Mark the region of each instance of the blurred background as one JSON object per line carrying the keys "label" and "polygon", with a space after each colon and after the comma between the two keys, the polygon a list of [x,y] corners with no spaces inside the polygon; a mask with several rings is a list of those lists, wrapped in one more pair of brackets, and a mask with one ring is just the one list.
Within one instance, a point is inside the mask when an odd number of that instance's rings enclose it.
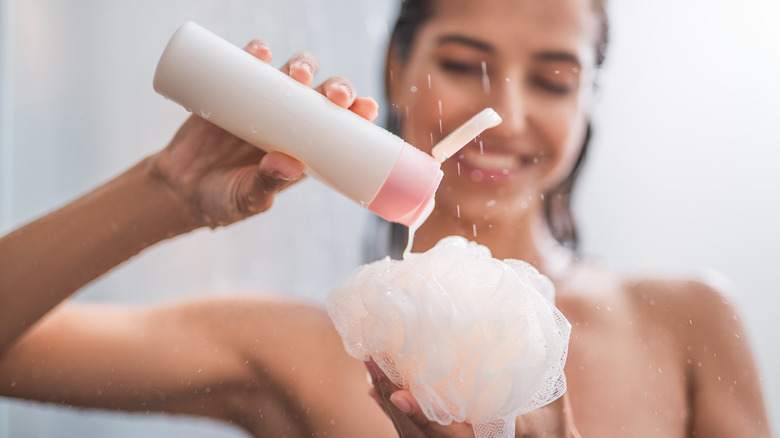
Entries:
{"label": "blurred background", "polygon": [[[625,271],[684,275],[703,272],[727,278],[753,342],[763,377],[772,423],[780,423],[780,330],[771,324],[780,301],[780,195],[780,129],[780,26],[780,4],[775,0],[615,0],[611,2],[612,40],[595,110],[595,140],[575,199],[584,255]],[[382,99],[382,61],[399,0],[164,0],[111,1],[89,0],[0,0],[0,233],[4,233],[76,197],[167,144],[187,112],[153,92],[151,83],[156,63],[171,34],[184,22],[191,19],[241,47],[255,36],[270,42],[277,67],[300,48],[315,52],[321,63],[320,79],[336,74],[351,77],[361,94]],[[276,291],[319,302],[361,262],[361,247],[370,214],[311,179],[285,192],[270,212],[226,229],[198,231],[155,246],[88,286],[75,299],[143,303],[252,290]],[[200,419],[90,411],[0,399],[0,437],[130,437],[143,436],[240,437],[245,435],[232,427]]]}

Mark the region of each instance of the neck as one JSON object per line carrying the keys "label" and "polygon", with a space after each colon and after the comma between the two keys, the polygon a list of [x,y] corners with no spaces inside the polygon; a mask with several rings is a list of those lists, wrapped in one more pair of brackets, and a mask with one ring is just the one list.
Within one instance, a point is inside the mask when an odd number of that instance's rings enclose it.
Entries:
{"label": "neck", "polygon": [[511,217],[493,218],[486,220],[471,220],[467,218],[457,218],[443,213],[437,209],[419,229],[415,236],[413,252],[423,252],[429,249],[444,237],[451,235],[459,235],[485,246],[491,250],[493,257],[500,259],[512,258],[525,261],[531,264],[553,280],[559,279],[567,275],[574,259],[572,251],[564,247],[555,240],[547,223],[543,216],[541,205],[536,208],[530,208],[525,212]]}

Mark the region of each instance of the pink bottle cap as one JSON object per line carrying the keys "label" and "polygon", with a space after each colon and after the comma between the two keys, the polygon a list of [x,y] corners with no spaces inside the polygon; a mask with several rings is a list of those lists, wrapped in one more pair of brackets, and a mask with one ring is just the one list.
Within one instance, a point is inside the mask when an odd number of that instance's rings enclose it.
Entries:
{"label": "pink bottle cap", "polygon": [[386,220],[410,226],[419,218],[433,198],[443,177],[443,173],[438,162],[429,155],[404,142],[397,159],[384,183],[368,207],[373,212]]}

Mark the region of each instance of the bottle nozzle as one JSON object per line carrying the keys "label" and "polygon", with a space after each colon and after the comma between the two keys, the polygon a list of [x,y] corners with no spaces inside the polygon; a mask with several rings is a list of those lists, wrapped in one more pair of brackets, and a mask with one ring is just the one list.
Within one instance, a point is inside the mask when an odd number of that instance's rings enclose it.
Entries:
{"label": "bottle nozzle", "polygon": [[432,155],[434,159],[441,163],[455,154],[467,144],[484,131],[498,125],[502,122],[502,118],[491,108],[486,108],[474,116],[449,134],[433,147],[432,151]]}

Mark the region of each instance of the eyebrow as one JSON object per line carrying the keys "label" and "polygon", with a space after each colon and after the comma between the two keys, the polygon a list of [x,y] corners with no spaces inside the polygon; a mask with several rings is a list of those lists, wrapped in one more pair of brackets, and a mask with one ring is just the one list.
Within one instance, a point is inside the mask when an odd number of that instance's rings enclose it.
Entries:
{"label": "eyebrow", "polygon": [[560,61],[569,62],[581,67],[581,62],[578,56],[568,52],[558,51],[545,51],[533,55],[533,59],[540,61]]}
{"label": "eyebrow", "polygon": [[449,43],[454,43],[467,46],[488,53],[495,53],[495,48],[491,45],[483,41],[460,34],[446,34],[438,38],[438,44],[441,45]]}

